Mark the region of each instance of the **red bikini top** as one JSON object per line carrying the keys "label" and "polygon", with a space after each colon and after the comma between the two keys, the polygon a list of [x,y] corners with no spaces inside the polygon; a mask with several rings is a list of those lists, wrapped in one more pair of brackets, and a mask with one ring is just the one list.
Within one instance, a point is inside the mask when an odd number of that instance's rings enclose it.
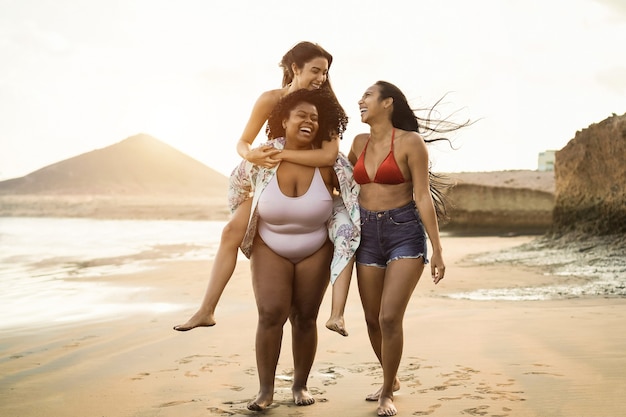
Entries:
{"label": "red bikini top", "polygon": [[355,180],[359,185],[367,184],[372,182],[376,183],[392,185],[404,183],[405,179],[395,159],[393,152],[395,129],[393,129],[392,133],[390,151],[378,168],[373,181],[372,181],[367,173],[364,162],[366,152],[369,141],[369,137],[365,146],[354,167],[353,174]]}

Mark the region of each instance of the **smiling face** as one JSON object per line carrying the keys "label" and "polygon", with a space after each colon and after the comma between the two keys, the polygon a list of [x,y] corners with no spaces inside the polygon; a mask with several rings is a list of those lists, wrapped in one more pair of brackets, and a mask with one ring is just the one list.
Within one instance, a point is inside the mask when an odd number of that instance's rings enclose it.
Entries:
{"label": "smiling face", "polygon": [[361,121],[365,123],[369,123],[382,115],[389,118],[388,114],[391,110],[391,105],[394,99],[388,98],[381,100],[381,95],[380,87],[376,85],[371,85],[364,93],[358,103],[361,116]]}
{"label": "smiling face", "polygon": [[293,65],[294,77],[293,84],[296,88],[319,89],[327,81],[329,67],[328,60],[323,57],[317,57],[305,63],[303,67],[299,69],[294,63]]}
{"label": "smiling face", "polygon": [[312,104],[304,102],[299,102],[289,113],[289,117],[283,120],[283,126],[285,129],[286,149],[310,149],[311,145],[317,134],[319,127],[318,112],[316,106]]}
{"label": "smiling face", "polygon": [[361,122],[367,123],[368,118],[371,118],[371,116],[375,116],[379,104],[379,90],[378,86],[374,85],[368,88],[364,93],[358,103],[361,116]]}

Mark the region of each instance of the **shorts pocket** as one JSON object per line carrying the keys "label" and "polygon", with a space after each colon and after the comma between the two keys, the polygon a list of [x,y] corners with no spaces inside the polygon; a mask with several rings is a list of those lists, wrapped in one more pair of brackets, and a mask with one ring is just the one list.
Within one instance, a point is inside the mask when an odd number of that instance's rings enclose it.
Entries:
{"label": "shorts pocket", "polygon": [[419,222],[419,218],[417,214],[416,210],[408,210],[397,213],[395,213],[389,217],[390,221],[395,225],[414,224]]}

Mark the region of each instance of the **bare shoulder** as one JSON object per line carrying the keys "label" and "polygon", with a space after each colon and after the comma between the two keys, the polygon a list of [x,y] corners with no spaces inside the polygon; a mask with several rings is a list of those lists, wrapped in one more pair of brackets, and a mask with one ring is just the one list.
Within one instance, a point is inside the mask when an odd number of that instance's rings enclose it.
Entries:
{"label": "bare shoulder", "polygon": [[395,136],[395,140],[399,142],[405,142],[414,144],[417,140],[423,142],[424,140],[422,136],[418,133],[414,131],[409,131],[401,130],[397,129],[396,132]]}
{"label": "bare shoulder", "polygon": [[274,90],[269,90],[262,93],[257,100],[257,106],[260,106],[264,108],[273,109],[283,96],[284,94],[283,89],[272,89]]}
{"label": "bare shoulder", "polygon": [[419,133],[412,131],[406,131],[402,130],[397,132],[396,135],[395,146],[398,151],[408,153],[427,149],[426,148],[426,144],[423,138]]}
{"label": "bare shoulder", "polygon": [[355,136],[355,137],[352,144],[352,150],[356,153],[360,153],[361,151],[364,147],[369,137],[369,133],[363,133]]}

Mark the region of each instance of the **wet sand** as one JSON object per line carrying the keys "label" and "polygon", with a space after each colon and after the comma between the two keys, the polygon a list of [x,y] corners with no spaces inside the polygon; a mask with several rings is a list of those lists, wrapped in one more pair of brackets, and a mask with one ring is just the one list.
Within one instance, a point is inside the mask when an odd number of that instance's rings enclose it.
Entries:
{"label": "wet sand", "polygon": [[[622,298],[585,297],[542,301],[478,301],[450,298],[445,295],[480,289],[539,286],[558,281],[566,284],[569,277],[546,275],[542,269],[504,263],[476,264],[467,259],[468,255],[494,251],[528,242],[532,237],[448,237],[443,240],[448,268],[446,279],[436,287],[425,272],[416,290],[405,319],[405,347],[399,374],[402,386],[395,396],[400,416],[405,416],[618,417],[626,406],[626,335],[623,331],[626,314],[626,304]],[[246,403],[255,396],[258,387],[254,355],[256,312],[250,284],[249,263],[240,262],[217,310],[217,326],[180,333],[172,330],[173,325],[184,322],[195,310],[205,289],[210,262],[194,260],[163,263],[153,270],[97,278],[118,286],[145,287],[145,291],[128,293],[126,303],[178,304],[179,310],[128,312],[106,318],[40,325],[34,322],[0,332],[0,416],[44,416],[160,416],[241,416],[257,414],[246,410]],[[281,416],[375,416],[376,404],[364,401],[364,396],[377,388],[382,375],[368,341],[354,278],[345,317],[350,335],[346,338],[323,328],[331,308],[329,291],[320,312],[318,353],[309,384],[317,403],[306,408],[293,405],[290,390],[292,364],[287,325],[278,370],[275,403],[262,415]]]}

